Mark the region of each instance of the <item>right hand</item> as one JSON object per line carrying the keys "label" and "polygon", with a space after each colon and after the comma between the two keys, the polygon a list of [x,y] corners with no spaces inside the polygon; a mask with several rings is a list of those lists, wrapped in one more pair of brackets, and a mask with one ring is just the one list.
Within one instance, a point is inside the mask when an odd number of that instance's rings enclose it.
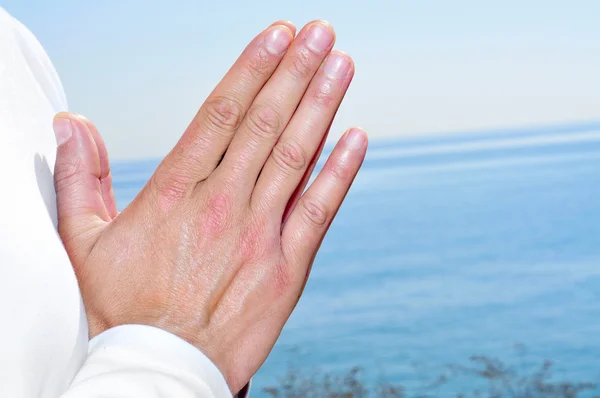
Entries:
{"label": "right hand", "polygon": [[339,52],[330,53],[335,38],[332,28],[323,21],[309,23],[294,40],[295,28],[289,23],[277,22],[253,40],[201,108],[175,148],[165,158],[140,194],[120,215],[116,211],[105,145],[94,126],[87,119],[69,114],[58,114],[54,122],[59,144],[55,171],[60,233],[78,277],[93,337],[109,328],[124,324],[143,324],[159,327],[182,337],[204,352],[220,369],[233,392],[245,385],[265,360],[301,294],[318,249],[366,154],[367,136],[361,129],[352,129],[340,140],[321,172],[306,193],[302,194],[335,115],[354,73],[352,59]]}

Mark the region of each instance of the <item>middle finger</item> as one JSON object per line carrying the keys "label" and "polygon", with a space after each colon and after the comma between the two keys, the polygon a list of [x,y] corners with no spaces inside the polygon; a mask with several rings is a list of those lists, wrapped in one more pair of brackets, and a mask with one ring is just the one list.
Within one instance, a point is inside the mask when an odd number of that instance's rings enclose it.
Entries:
{"label": "middle finger", "polygon": [[244,118],[215,174],[215,178],[221,178],[220,173],[227,173],[242,185],[247,193],[250,193],[265,162],[278,139],[296,110],[310,82],[324,59],[331,50],[335,40],[335,35],[330,25],[323,21],[314,21],[304,27],[288,51],[277,69],[258,95]]}

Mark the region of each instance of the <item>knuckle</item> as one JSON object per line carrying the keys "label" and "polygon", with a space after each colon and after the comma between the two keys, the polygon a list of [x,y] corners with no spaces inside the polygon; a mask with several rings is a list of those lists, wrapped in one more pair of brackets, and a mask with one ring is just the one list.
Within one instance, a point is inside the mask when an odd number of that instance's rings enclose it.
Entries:
{"label": "knuckle", "polygon": [[335,101],[335,94],[333,86],[331,82],[327,82],[318,86],[312,93],[312,99],[313,103],[317,108],[321,108],[328,107]]}
{"label": "knuckle", "polygon": [[255,106],[250,109],[247,119],[247,126],[249,131],[260,138],[268,138],[278,134],[281,124],[281,119],[278,113],[270,105],[265,105],[263,106]]}
{"label": "knuckle", "polygon": [[218,234],[224,232],[230,223],[232,215],[232,203],[231,196],[226,193],[219,193],[209,197],[203,219],[203,222],[206,230],[203,232],[211,234]]}
{"label": "knuckle", "polygon": [[[248,169],[252,163],[252,158],[251,151],[244,151],[236,156],[235,160],[227,164],[227,172],[220,175],[221,183],[232,187],[232,192],[235,185],[239,186],[245,183],[244,179],[247,175]],[[253,144],[249,145],[252,146]]]}
{"label": "knuckle", "polygon": [[203,118],[201,118],[200,123],[206,123],[211,130],[231,132],[235,131],[239,126],[243,117],[243,109],[240,103],[236,99],[220,96],[215,98],[208,100],[203,108]]}
{"label": "knuckle", "polygon": [[244,229],[240,241],[240,246],[239,251],[243,258],[251,261],[254,260],[265,257],[269,250],[268,249],[267,241],[266,237],[268,236],[266,226],[264,222],[257,221],[249,223]]}
{"label": "knuckle", "polygon": [[326,164],[325,169],[328,174],[334,179],[339,180],[346,180],[351,177],[351,173],[349,165],[344,160],[339,160],[331,163],[330,164]]}
{"label": "knuckle", "polygon": [[295,78],[303,80],[309,78],[312,74],[312,68],[311,55],[307,49],[301,48],[296,53],[292,61],[289,71],[291,75]]}
{"label": "knuckle", "polygon": [[62,191],[67,190],[72,187],[76,185],[80,182],[84,175],[80,162],[76,160],[70,161],[65,161],[60,164],[59,168],[58,166],[54,176],[55,182],[55,188],[58,194]]}
{"label": "knuckle", "polygon": [[329,213],[326,207],[320,200],[310,199],[305,199],[301,201],[302,211],[301,213],[304,220],[307,224],[320,228],[324,227],[326,225],[329,218]]}
{"label": "knuckle", "polygon": [[149,184],[152,190],[158,197],[159,207],[163,210],[167,210],[172,204],[185,198],[188,192],[188,180],[181,173],[175,172],[168,172],[166,173],[155,173],[151,178]]}
{"label": "knuckle", "polygon": [[260,48],[256,54],[248,60],[249,61],[245,64],[246,68],[245,68],[252,78],[262,80],[269,76],[271,71],[271,67],[270,58],[268,54],[264,48]]}
{"label": "knuckle", "polygon": [[281,142],[274,147],[272,156],[276,164],[283,170],[294,170],[298,171],[303,169],[305,167],[307,160],[306,154],[302,147],[295,143],[287,142]]}
{"label": "knuckle", "polygon": [[[190,134],[186,133],[174,147],[168,156],[168,163],[172,164],[175,169],[182,170],[190,170],[203,164],[205,149],[211,146],[212,142],[210,134],[198,134],[194,133]],[[202,128],[206,133],[206,127],[204,126]],[[197,125],[200,130],[199,123],[198,125]]]}

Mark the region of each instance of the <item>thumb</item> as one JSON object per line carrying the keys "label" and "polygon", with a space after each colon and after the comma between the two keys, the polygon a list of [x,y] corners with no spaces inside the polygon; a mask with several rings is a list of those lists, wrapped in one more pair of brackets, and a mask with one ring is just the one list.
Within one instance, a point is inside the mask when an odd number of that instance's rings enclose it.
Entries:
{"label": "thumb", "polygon": [[57,197],[58,227],[61,238],[74,265],[80,265],[90,252],[100,233],[111,219],[111,213],[105,202],[102,187],[102,160],[93,134],[84,118],[68,113],[59,113],[54,117],[53,125],[58,145],[54,176],[54,180]]}

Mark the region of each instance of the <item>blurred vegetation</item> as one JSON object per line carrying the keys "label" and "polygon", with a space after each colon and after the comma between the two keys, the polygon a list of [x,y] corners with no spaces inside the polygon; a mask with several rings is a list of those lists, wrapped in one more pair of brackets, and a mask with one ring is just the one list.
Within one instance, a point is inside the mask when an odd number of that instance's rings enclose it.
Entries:
{"label": "blurred vegetation", "polygon": [[[277,385],[265,388],[264,393],[273,398],[409,398],[427,398],[440,396],[462,398],[569,398],[600,397],[596,384],[589,382],[556,380],[553,374],[553,365],[551,361],[546,361],[528,370],[523,370],[523,366],[513,366],[495,358],[484,356],[473,356],[464,364],[447,365],[433,381],[425,383],[417,392],[408,393],[402,385],[389,383],[380,379],[376,381],[368,381],[366,372],[358,367],[352,369],[342,376],[325,373],[309,375],[291,367],[279,381]],[[475,386],[456,393],[446,392],[449,386]]]}

